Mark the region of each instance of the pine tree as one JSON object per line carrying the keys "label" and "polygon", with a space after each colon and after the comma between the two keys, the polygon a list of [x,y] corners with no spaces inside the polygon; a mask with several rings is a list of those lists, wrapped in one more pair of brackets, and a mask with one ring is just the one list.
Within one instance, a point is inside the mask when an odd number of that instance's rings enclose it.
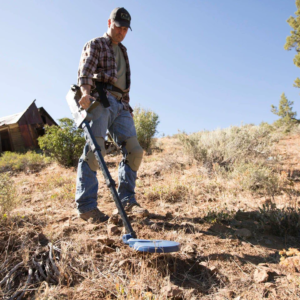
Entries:
{"label": "pine tree", "polygon": [[[296,0],[296,4],[297,10],[295,13],[296,17],[291,16],[287,21],[288,23],[292,28],[291,35],[287,37],[284,47],[285,50],[290,50],[295,47],[296,52],[297,52],[294,58],[294,64],[298,67],[300,67],[300,0]],[[296,78],[294,85],[295,87],[300,88],[300,79]]]}
{"label": "pine tree", "polygon": [[286,98],[285,93],[282,93],[278,109],[276,106],[272,105],[271,106],[271,112],[279,116],[280,118],[277,122],[278,125],[281,125],[286,124],[286,125],[294,123],[296,120],[295,118],[297,114],[296,112],[293,112],[293,107],[291,106],[295,103],[292,101],[290,101]]}

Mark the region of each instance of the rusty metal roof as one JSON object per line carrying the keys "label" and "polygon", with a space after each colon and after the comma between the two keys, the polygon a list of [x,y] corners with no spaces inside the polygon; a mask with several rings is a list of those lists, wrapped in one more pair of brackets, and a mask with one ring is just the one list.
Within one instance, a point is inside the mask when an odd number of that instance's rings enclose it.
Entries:
{"label": "rusty metal roof", "polygon": [[0,126],[3,126],[17,123],[22,116],[26,111],[23,111],[23,112],[8,116],[0,118]]}

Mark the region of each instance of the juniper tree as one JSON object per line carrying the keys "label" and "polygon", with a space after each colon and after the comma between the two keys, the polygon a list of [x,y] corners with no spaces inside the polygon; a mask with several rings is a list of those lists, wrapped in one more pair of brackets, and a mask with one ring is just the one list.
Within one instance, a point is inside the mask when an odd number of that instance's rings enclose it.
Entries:
{"label": "juniper tree", "polygon": [[68,118],[59,119],[59,126],[45,126],[45,135],[38,138],[39,146],[44,152],[52,157],[61,164],[68,167],[73,165],[77,165],[78,160],[81,154],[82,154],[82,150],[85,144],[85,140],[82,129],[78,129],[73,120]]}
{"label": "juniper tree", "polygon": [[277,122],[278,125],[289,124],[293,124],[291,123],[295,122],[295,118],[297,114],[296,112],[293,112],[293,107],[291,106],[295,103],[293,101],[289,101],[285,95],[285,93],[282,93],[278,108],[276,107],[277,106],[271,105],[271,112],[279,116],[280,118]]}
{"label": "juniper tree", "polygon": [[[296,52],[297,52],[294,58],[294,64],[298,67],[300,67],[300,0],[296,0],[296,4],[297,10],[295,13],[296,17],[290,16],[287,21],[288,23],[292,28],[291,35],[286,38],[286,42],[284,46],[285,51],[286,50],[290,50],[295,47]],[[294,85],[295,87],[300,88],[300,78],[296,78]]]}

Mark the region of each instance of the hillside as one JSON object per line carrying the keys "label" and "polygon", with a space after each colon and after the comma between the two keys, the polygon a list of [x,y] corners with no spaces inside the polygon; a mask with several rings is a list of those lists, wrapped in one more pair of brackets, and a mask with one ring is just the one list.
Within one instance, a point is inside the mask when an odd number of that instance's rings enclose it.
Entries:
{"label": "hillside", "polygon": [[[281,139],[274,149],[274,153],[279,154],[281,159],[277,170],[289,184],[287,188],[271,195],[242,190],[236,185],[236,181],[217,176],[213,168],[209,171],[186,155],[177,137],[158,139],[157,146],[151,155],[145,156],[139,172],[136,191],[139,203],[149,211],[149,216],[130,216],[133,227],[139,238],[175,240],[181,243],[181,251],[173,254],[138,254],[121,242],[122,226],[116,215],[108,222],[118,224],[119,233],[108,235],[107,224],[93,225],[78,219],[74,201],[76,170],[64,168],[54,163],[38,172],[30,171],[11,174],[20,195],[21,203],[13,212],[11,219],[0,222],[0,294],[3,299],[51,299],[162,299],[170,298],[183,299],[300,299],[299,279],[300,263],[300,253],[295,249],[300,248],[299,232],[292,234],[283,234],[277,231],[278,218],[287,218],[287,226],[291,226],[293,214],[288,214],[286,207],[293,207],[297,212],[299,205],[300,153],[299,155],[300,135],[292,135]],[[111,216],[115,205],[100,173],[98,172],[99,186],[98,197],[98,207]],[[106,158],[112,177],[117,181],[117,170],[121,155],[111,156]],[[41,267],[45,277],[38,271]],[[277,209],[268,210],[271,205]],[[291,248],[295,250],[279,252]],[[22,293],[26,284],[26,293]]]}

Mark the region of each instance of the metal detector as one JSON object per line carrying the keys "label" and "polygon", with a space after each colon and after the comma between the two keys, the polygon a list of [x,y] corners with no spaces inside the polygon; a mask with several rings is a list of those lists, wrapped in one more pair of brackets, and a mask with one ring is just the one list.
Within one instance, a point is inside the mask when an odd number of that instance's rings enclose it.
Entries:
{"label": "metal detector", "polygon": [[88,112],[95,106],[99,105],[99,101],[94,101],[87,110],[83,109],[78,103],[81,97],[80,87],[76,85],[72,85],[66,97],[69,106],[76,125],[78,128],[82,128],[85,134],[86,140],[94,154],[105,179],[106,184],[110,190],[114,201],[125,227],[126,234],[124,234],[122,238],[123,242],[135,250],[140,252],[159,253],[165,253],[176,252],[180,250],[180,245],[178,242],[161,240],[148,240],[138,239],[132,227],[116,190],[116,185],[109,172],[102,155],[101,150],[94,137],[89,124],[91,120],[91,116]]}

